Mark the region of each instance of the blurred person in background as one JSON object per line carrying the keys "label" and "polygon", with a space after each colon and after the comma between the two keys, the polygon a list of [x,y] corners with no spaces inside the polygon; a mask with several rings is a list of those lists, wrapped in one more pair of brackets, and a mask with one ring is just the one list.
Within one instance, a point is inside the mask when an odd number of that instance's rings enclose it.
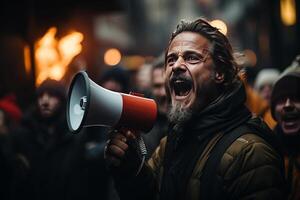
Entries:
{"label": "blurred person in background", "polygon": [[130,75],[128,71],[123,67],[119,66],[114,66],[116,67],[113,67],[104,71],[99,81],[98,80],[99,85],[100,85],[105,88],[116,92],[129,93],[131,88],[130,85]]}
{"label": "blurred person in background", "polygon": [[93,199],[100,196],[107,200],[107,173],[104,169],[103,158],[103,152],[98,144],[104,142],[94,134],[90,134],[84,130],[76,135],[70,133],[66,121],[66,90],[64,86],[61,82],[47,78],[36,90],[37,95],[36,104],[26,114],[22,121],[21,126],[13,135],[13,144],[14,150],[18,155],[22,155],[27,168],[27,172],[25,180],[16,178],[16,184],[13,190],[14,199],[26,198],[35,200],[48,199],[66,200]]}
{"label": "blurred person in background", "polygon": [[262,118],[271,129],[274,129],[275,125],[276,127],[276,122],[273,118],[271,112],[270,106],[270,102],[265,99],[260,95],[258,91],[253,88],[248,82],[247,80],[247,76],[245,72],[240,72],[240,76],[244,84],[246,91],[247,97],[245,105],[247,106],[247,107],[252,113],[254,115]]}
{"label": "blurred person in background", "polygon": [[272,114],[274,118],[278,123],[275,128],[275,132],[279,138],[282,143],[284,149],[285,163],[285,167],[287,183],[289,195],[288,200],[300,200],[300,61],[300,56],[298,56],[290,67],[285,70],[280,77],[276,82],[273,89],[271,97],[271,104]]}
{"label": "blurred person in background", "polygon": [[164,55],[161,55],[153,61],[151,72],[151,81],[152,95],[157,104],[158,112],[156,123],[155,123],[153,128],[152,129],[149,133],[143,135],[147,149],[147,158],[151,157],[152,154],[156,148],[159,144],[161,139],[165,136],[166,136],[167,130],[167,123],[168,125],[167,116],[168,107],[169,105],[167,99],[165,88],[165,70]]}
{"label": "blurred person in background", "polygon": [[261,97],[267,101],[270,104],[271,94],[274,82],[277,80],[280,74],[279,70],[269,68],[271,69],[263,69],[260,71],[259,72],[255,80],[254,86],[255,90],[259,93]]}
{"label": "blurred person in background", "polygon": [[1,190],[0,195],[0,199],[6,200],[7,199],[13,199],[10,192],[13,185],[13,177],[22,175],[17,173],[20,172],[19,166],[22,166],[21,160],[17,155],[13,154],[10,135],[13,130],[19,123],[22,116],[22,112],[16,102],[16,98],[14,94],[9,94],[0,99],[0,178],[0,186]]}
{"label": "blurred person in background", "polygon": [[36,104],[26,112],[21,123],[21,127],[14,133],[13,138],[14,151],[24,157],[28,168],[28,172],[26,185],[20,185],[17,189],[21,190],[15,195],[21,195],[15,198],[17,199],[23,196],[32,199],[63,199],[66,197],[65,190],[65,186],[67,174],[72,166],[70,166],[70,161],[71,155],[74,150],[74,144],[73,139],[68,131],[65,114],[66,96],[66,91],[64,86],[59,82],[51,79],[47,79],[36,90],[37,95]]}
{"label": "blurred person in background", "polygon": [[[132,132],[119,130],[107,144],[106,158],[116,182],[118,191],[122,198],[127,199],[207,199],[206,196],[216,199],[284,199],[284,185],[283,162],[276,145],[275,136],[259,118],[254,118],[244,104],[246,99],[245,89],[237,75],[238,71],[232,53],[232,48],[226,36],[221,33],[217,28],[213,27],[204,19],[198,19],[192,22],[182,21],[172,35],[165,55],[166,88],[167,96],[171,103],[171,108],[168,114],[170,123],[168,133],[147,163],[143,164],[136,152],[135,136]],[[220,159],[213,162],[216,155]]]}
{"label": "blurred person in background", "polygon": [[[106,188],[107,195],[104,199],[114,200],[118,200],[119,197],[115,189],[113,181],[110,175],[104,162],[104,148],[109,137],[110,128],[106,127],[90,127],[85,129],[85,134],[88,138],[92,136],[99,138],[97,145],[98,147],[97,155],[95,151],[95,156],[101,157],[102,161],[100,166],[99,164],[96,168],[104,172],[107,178],[102,178],[92,177],[95,181],[94,187],[99,187]],[[131,89],[130,80],[130,74],[128,70],[121,66],[117,66],[104,70],[103,74],[101,75],[99,80],[97,83],[103,87],[109,90],[116,92],[125,93],[129,93]],[[101,180],[101,182],[98,181]]]}
{"label": "blurred person in background", "polygon": [[[241,53],[235,53],[235,59],[240,69],[239,76],[243,82],[245,87],[247,96],[246,103],[247,108],[251,111],[253,115],[263,118],[267,125],[272,129],[276,126],[276,122],[273,118],[271,114],[270,105],[270,101],[265,99],[264,100],[264,96],[269,99],[272,86],[269,85],[276,80],[276,74],[279,73],[276,69],[264,69],[257,75],[254,86],[251,83],[253,82],[251,76],[252,78],[252,67],[248,67],[253,65],[248,57]],[[263,94],[260,93],[259,89],[262,89]]]}
{"label": "blurred person in background", "polygon": [[143,94],[146,97],[151,97],[152,83],[152,79],[151,81],[152,75],[151,76],[152,70],[152,64],[150,63],[145,63],[139,68],[135,75],[135,85],[132,86],[134,86],[133,91],[136,92]]}

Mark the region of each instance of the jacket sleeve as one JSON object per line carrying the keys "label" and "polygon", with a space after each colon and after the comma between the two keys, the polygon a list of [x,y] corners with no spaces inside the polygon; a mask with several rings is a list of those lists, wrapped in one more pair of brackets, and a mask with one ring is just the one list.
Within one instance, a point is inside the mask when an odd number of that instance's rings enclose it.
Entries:
{"label": "jacket sleeve", "polygon": [[237,139],[237,140],[231,145],[222,158],[220,167],[218,173],[222,178],[221,178],[224,182],[224,189],[229,196],[229,199],[242,199],[240,200],[253,199],[261,200],[270,199],[285,199],[285,183],[283,167],[283,161],[281,157],[274,149],[258,136],[251,134],[247,134]]}
{"label": "jacket sleeve", "polygon": [[150,200],[154,200],[158,198],[159,190],[159,180],[161,176],[162,157],[164,149],[165,143],[165,139],[162,139],[160,144],[155,151],[150,159],[144,165],[142,169],[138,175],[134,176],[114,175],[115,185],[121,199],[129,200],[137,199]]}

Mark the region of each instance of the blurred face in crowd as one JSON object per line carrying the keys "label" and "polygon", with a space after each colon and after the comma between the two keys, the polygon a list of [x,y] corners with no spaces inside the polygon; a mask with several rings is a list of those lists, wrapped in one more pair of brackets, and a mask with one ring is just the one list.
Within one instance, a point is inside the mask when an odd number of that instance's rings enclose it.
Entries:
{"label": "blurred face in crowd", "polygon": [[259,91],[258,91],[261,97],[269,102],[270,102],[271,98],[272,89],[272,85],[268,84],[263,85],[260,89],[259,87]]}
{"label": "blurred face in crowd", "polygon": [[103,83],[102,82],[102,87],[103,87],[109,90],[117,92],[123,92],[122,86],[116,81],[112,80],[109,80],[107,81]]}
{"label": "blurred face in crowd", "polygon": [[61,106],[61,100],[56,96],[50,94],[46,92],[43,92],[38,98],[38,108],[41,116],[46,119],[52,117],[57,113]]}
{"label": "blurred face in crowd", "polygon": [[275,115],[278,121],[278,122],[282,129],[285,134],[289,135],[293,135],[300,134],[300,99],[288,97],[286,97],[281,99],[276,103],[275,108]]}
{"label": "blurred face in crowd", "polygon": [[159,112],[163,113],[164,115],[167,111],[167,101],[165,87],[165,73],[164,68],[155,68],[152,73],[152,92],[156,101],[158,105]]}
{"label": "blurred face in crowd", "polygon": [[166,57],[166,87],[167,91],[170,96],[172,105],[170,114],[175,116],[182,112],[192,110],[201,110],[216,96],[216,84],[214,80],[215,73],[213,69],[213,61],[208,50],[210,45],[210,41],[198,33],[188,32],[182,32],[175,37],[170,44]]}

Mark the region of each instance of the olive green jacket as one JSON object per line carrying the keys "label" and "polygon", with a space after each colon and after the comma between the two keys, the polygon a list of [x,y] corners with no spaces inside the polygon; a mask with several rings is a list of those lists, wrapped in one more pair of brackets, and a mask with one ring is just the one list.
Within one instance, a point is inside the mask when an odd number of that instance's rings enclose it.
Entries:
{"label": "olive green jacket", "polygon": [[[224,189],[231,199],[284,199],[284,178],[282,172],[282,160],[279,154],[268,144],[260,137],[254,134],[249,133],[242,136],[232,143],[230,147],[226,151],[221,160],[220,166],[218,168],[218,175],[225,181]],[[217,135],[211,140],[198,160],[188,184],[186,194],[186,200],[199,200],[199,189],[201,186],[200,179],[202,170],[207,160],[209,153],[219,139],[221,135]],[[147,165],[153,172],[160,189],[160,185],[163,172],[163,160],[166,142],[166,137],[161,140],[161,143],[149,160]]]}

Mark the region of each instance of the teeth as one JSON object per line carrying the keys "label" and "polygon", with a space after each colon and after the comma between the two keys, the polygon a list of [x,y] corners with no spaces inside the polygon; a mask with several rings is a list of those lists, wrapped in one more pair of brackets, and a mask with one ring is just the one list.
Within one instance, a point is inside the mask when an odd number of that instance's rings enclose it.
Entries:
{"label": "teeth", "polygon": [[176,80],[175,83],[183,83],[185,81],[180,80]]}

